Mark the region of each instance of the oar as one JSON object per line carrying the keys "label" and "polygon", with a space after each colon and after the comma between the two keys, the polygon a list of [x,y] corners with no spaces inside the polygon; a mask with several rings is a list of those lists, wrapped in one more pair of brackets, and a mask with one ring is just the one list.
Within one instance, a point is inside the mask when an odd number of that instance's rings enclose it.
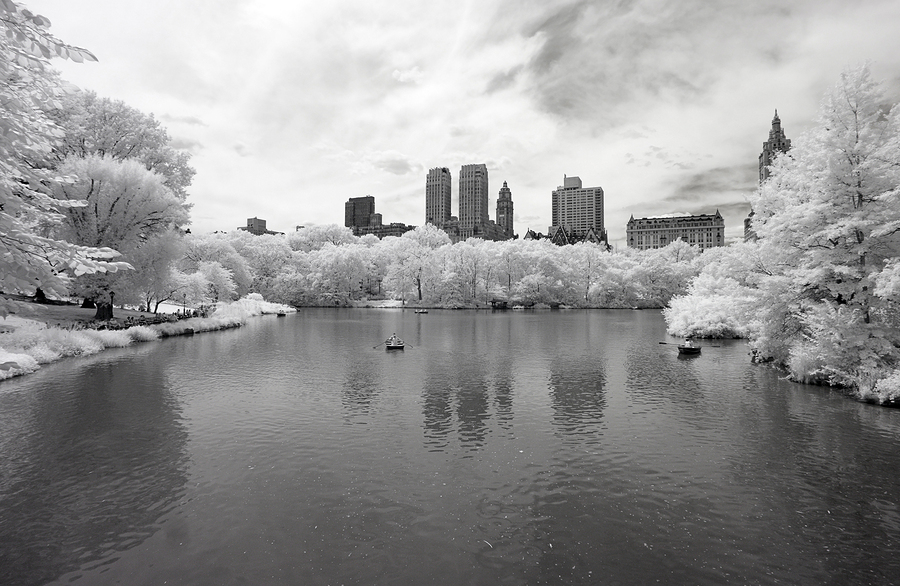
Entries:
{"label": "oar", "polygon": [[387,342],[383,342],[375,346],[373,346],[373,349],[378,348],[380,346],[385,344]]}

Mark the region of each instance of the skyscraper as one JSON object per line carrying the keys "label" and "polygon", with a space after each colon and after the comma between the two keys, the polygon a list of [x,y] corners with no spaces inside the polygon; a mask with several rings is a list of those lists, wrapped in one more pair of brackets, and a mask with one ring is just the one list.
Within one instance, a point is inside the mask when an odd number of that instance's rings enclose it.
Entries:
{"label": "skyscraper", "polygon": [[371,216],[375,214],[375,201],[373,196],[350,198],[345,204],[345,227],[365,227],[369,225]]}
{"label": "skyscraper", "polygon": [[776,109],[768,139],[763,145],[763,149],[759,156],[759,183],[765,182],[769,175],[769,168],[777,155],[788,151],[791,146],[791,140],[786,138],[785,134],[781,126],[781,122]]}
{"label": "skyscraper", "polygon": [[505,180],[499,192],[496,210],[496,222],[505,233],[506,237],[510,238],[514,236],[513,217],[513,204],[511,192]]}
{"label": "skyscraper", "polygon": [[464,239],[483,232],[483,228],[489,222],[488,205],[488,172],[485,164],[469,164],[461,167],[459,179],[459,217],[460,237]]}
{"label": "skyscraper", "polygon": [[604,233],[604,194],[601,187],[592,187],[584,188],[579,177],[564,177],[564,183],[552,192],[552,225],[549,231],[553,232],[555,227],[563,227],[578,236],[584,236],[591,228],[598,234]]}
{"label": "skyscraper", "polygon": [[449,169],[445,167],[437,167],[429,170],[426,181],[426,194],[425,201],[426,213],[425,222],[443,228],[451,216],[451,190],[452,178]]}
{"label": "skyscraper", "polygon": [[[791,140],[786,138],[784,131],[781,127],[781,122],[776,109],[769,135],[768,140],[763,143],[763,149],[759,156],[759,183],[760,185],[769,177],[770,171],[770,167],[777,155],[788,151],[791,147]],[[744,221],[744,241],[756,239],[756,234],[752,225],[753,221],[754,211],[751,209],[750,213]]]}

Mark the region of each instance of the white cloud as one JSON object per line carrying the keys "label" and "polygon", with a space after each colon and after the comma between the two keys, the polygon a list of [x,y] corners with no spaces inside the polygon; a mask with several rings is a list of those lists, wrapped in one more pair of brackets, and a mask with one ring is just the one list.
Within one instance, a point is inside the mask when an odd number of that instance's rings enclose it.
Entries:
{"label": "white cloud", "polygon": [[[810,126],[821,95],[844,67],[872,58],[876,77],[900,79],[900,59],[895,40],[900,4],[891,0],[803,0],[789,3],[634,0],[630,2],[495,0],[460,5],[449,0],[388,2],[293,3],[281,0],[161,1],[150,5],[104,0],[76,5],[67,0],[29,0],[28,7],[51,18],[56,36],[97,53],[100,63],[60,65],[64,78],[158,116],[182,148],[192,150],[197,171],[191,191],[195,231],[228,229],[255,215],[267,219],[271,228],[284,231],[297,224],[342,222],[343,202],[350,196],[372,194],[386,220],[418,224],[423,216],[425,171],[435,166],[450,166],[455,178],[461,163],[486,162],[491,169],[491,205],[504,179],[512,188],[519,234],[530,227],[544,232],[550,221],[550,193],[567,173],[605,189],[607,226],[612,238],[622,238],[629,214],[683,208],[683,197],[691,194],[691,212],[740,211],[740,194],[754,187],[753,176],[716,170],[753,168],[776,106],[791,139]],[[730,230],[744,218],[726,218]]]}

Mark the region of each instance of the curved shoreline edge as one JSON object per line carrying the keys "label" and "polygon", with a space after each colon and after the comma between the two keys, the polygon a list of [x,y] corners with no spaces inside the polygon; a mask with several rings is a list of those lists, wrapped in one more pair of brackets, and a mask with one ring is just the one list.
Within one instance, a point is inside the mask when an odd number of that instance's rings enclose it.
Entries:
{"label": "curved shoreline edge", "polygon": [[215,331],[240,327],[253,317],[289,312],[296,312],[295,308],[252,298],[245,298],[240,300],[219,306],[210,317],[199,317],[158,324],[133,326],[127,329],[113,330],[96,330],[90,329],[72,330],[49,325],[33,320],[22,320],[27,323],[12,332],[4,332],[0,337],[0,385],[4,380],[36,372],[43,364],[49,364],[68,357],[91,356],[109,348],[119,348],[168,337]]}

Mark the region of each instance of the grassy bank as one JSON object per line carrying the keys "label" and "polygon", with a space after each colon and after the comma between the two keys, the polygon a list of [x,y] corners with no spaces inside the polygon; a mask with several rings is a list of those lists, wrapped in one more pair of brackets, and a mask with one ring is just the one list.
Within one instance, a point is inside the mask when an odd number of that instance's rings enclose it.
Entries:
{"label": "grassy bank", "polygon": [[[139,342],[150,341],[169,336],[198,333],[242,326],[251,317],[295,310],[284,305],[266,302],[258,295],[253,294],[235,302],[218,304],[214,312],[207,317],[200,317],[149,325],[140,325],[119,329],[96,329],[101,325],[93,320],[94,310],[74,305],[49,305],[26,302],[18,302],[15,314],[0,319],[0,380],[34,372],[42,365],[71,356],[90,355],[112,347],[122,347]],[[139,312],[116,308],[115,313],[118,322],[148,316]]]}

